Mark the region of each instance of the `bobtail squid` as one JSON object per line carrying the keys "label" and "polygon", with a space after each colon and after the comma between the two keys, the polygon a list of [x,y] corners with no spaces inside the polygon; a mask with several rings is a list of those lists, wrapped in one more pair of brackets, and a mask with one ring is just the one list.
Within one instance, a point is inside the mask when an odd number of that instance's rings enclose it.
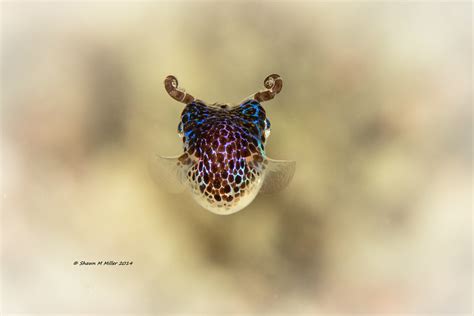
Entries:
{"label": "bobtail squid", "polygon": [[178,135],[182,138],[184,153],[174,157],[157,156],[160,164],[165,166],[177,183],[191,191],[194,198],[202,207],[216,214],[227,215],[241,210],[250,204],[259,192],[266,193],[276,192],[286,187],[291,180],[295,171],[295,162],[291,161],[270,159],[265,152],[265,146],[270,133],[270,122],[261,103],[272,99],[282,90],[282,79],[278,74],[271,74],[264,81],[264,89],[253,94],[237,105],[217,103],[209,104],[192,96],[179,87],[176,77],[170,75],[164,80],[165,89],[172,98],[185,104],[178,127]]}

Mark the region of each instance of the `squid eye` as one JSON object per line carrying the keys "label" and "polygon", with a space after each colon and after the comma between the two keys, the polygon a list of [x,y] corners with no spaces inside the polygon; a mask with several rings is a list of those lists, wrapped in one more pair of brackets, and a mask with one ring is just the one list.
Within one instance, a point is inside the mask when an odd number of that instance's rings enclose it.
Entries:
{"label": "squid eye", "polygon": [[267,119],[269,118],[266,118],[265,123],[265,129],[270,129],[271,125],[269,120]]}
{"label": "squid eye", "polygon": [[264,134],[265,132],[265,138],[268,138],[270,134],[271,130],[270,126],[271,127],[270,121],[267,118],[265,121],[265,129]]}
{"label": "squid eye", "polygon": [[183,130],[183,126],[182,122],[180,122],[177,129],[178,135],[181,139],[184,135]]}

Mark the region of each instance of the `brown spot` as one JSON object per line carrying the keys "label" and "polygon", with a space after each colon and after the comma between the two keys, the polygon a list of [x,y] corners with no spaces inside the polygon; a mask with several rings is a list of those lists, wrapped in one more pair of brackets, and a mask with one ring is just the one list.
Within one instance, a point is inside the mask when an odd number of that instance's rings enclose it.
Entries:
{"label": "brown spot", "polygon": [[216,201],[221,201],[221,199],[220,195],[216,194],[215,193],[214,198]]}
{"label": "brown spot", "polygon": [[186,153],[182,155],[178,158],[179,161],[183,163],[186,162],[187,158],[188,160],[188,154]]}
{"label": "brown spot", "polygon": [[226,185],[223,189],[225,193],[229,193],[231,191],[231,187],[228,185]]}
{"label": "brown spot", "polygon": [[257,153],[257,149],[256,146],[252,143],[250,143],[248,147],[250,150],[250,151],[255,153],[256,151]]}
{"label": "brown spot", "polygon": [[218,153],[217,156],[217,161],[221,163],[222,163],[224,159],[224,155],[222,153]]}

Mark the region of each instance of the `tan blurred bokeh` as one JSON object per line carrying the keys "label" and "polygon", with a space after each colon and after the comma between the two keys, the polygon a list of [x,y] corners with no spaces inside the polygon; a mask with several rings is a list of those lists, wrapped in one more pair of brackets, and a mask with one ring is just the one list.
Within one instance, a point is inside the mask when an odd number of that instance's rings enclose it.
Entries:
{"label": "tan blurred bokeh", "polygon": [[[14,313],[103,313],[160,314],[193,313],[215,314],[232,313],[256,314],[409,313],[470,314],[472,300],[471,183],[472,167],[472,42],[471,3],[357,2],[325,3],[297,2],[176,2],[2,2],[1,70],[2,244],[2,316]],[[260,88],[266,75],[278,72],[284,79],[283,93],[264,105],[273,127],[267,150],[271,158],[297,160],[297,171],[289,188],[274,196],[259,196],[247,209],[230,216],[218,216],[199,207],[189,195],[172,195],[149,175],[149,161],[151,154],[176,155],[182,151],[176,130],[182,106],[166,95],[162,82],[165,76],[173,73],[191,94],[206,101],[236,102]],[[75,260],[133,260],[133,266],[73,266]]]}

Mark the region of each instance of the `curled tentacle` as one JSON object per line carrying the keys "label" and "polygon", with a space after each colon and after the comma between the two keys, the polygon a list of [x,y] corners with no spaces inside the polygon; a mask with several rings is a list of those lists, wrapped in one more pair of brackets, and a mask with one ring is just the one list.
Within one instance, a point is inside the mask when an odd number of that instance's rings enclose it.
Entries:
{"label": "curled tentacle", "polygon": [[270,100],[274,98],[276,94],[280,93],[281,89],[282,89],[283,83],[281,77],[277,74],[271,74],[265,78],[264,83],[265,89],[259,91],[253,95],[248,98],[249,99],[254,99],[259,102],[262,102]]}
{"label": "curled tentacle", "polygon": [[186,104],[190,103],[196,99],[192,96],[193,95],[188,94],[182,89],[178,88],[178,81],[176,77],[172,75],[168,75],[164,81],[165,88],[169,95],[174,99],[178,101]]}

